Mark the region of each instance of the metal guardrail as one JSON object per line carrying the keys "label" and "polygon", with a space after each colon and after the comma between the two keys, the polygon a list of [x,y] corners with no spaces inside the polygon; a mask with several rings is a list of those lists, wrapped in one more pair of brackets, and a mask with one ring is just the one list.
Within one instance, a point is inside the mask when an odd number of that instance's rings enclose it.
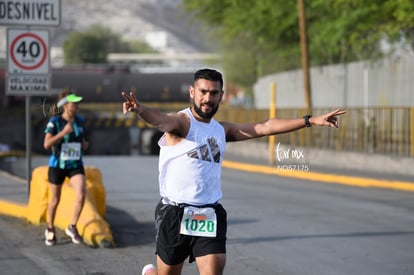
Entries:
{"label": "metal guardrail", "polygon": [[[320,127],[314,127],[286,134],[281,134],[276,137],[276,142],[280,142],[287,145],[301,146],[346,151],[369,153],[375,153],[407,157],[414,157],[414,107],[372,107],[370,108],[346,108],[347,113],[340,117],[340,129],[335,129]],[[222,120],[229,120],[237,122],[250,122],[264,120],[268,118],[269,110],[252,110],[230,107],[232,108],[222,108],[218,113],[217,119]],[[301,117],[306,114],[306,109],[278,109],[276,112],[276,117],[285,118],[294,118]],[[312,114],[317,115],[332,111],[331,109],[314,109]]]}
{"label": "metal guardrail", "polygon": [[[318,148],[342,151],[385,154],[401,157],[414,157],[414,107],[372,107],[370,108],[346,108],[347,113],[340,117],[340,129],[335,129],[320,127],[314,127],[276,136],[276,141],[286,145]],[[144,123],[135,115],[131,114],[124,116],[121,111],[121,103],[100,104],[82,103],[81,108],[85,114],[95,120],[99,119],[100,125],[106,125],[110,127],[127,127],[134,125],[141,128],[149,126]],[[227,105],[222,105],[216,116],[216,120],[226,120],[239,123],[262,121],[269,117],[269,109],[263,109],[257,110]],[[276,112],[276,117],[285,118],[294,118],[301,117],[306,114],[306,109],[284,109],[278,108]],[[24,116],[24,111],[5,109],[0,109],[0,117],[3,121],[0,125],[0,135],[8,131],[3,131],[3,127],[10,127],[7,122],[7,116]],[[186,107],[189,103],[173,103],[169,105],[164,103],[145,103],[148,105],[162,110],[166,112],[174,112]],[[318,108],[313,110],[313,114],[317,115],[331,111],[331,109]],[[46,119],[33,117],[33,122]],[[268,138],[260,138],[264,142],[268,142]],[[33,114],[41,113],[34,110]]]}

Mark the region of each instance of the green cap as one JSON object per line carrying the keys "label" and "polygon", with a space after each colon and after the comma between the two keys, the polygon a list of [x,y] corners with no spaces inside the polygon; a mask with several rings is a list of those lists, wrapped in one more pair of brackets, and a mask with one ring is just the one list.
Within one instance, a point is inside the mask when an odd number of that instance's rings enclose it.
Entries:
{"label": "green cap", "polygon": [[74,94],[70,94],[60,100],[59,101],[57,104],[57,107],[60,107],[69,102],[73,102],[74,103],[79,102],[83,100],[83,97],[78,96]]}
{"label": "green cap", "polygon": [[76,94],[68,94],[70,95],[66,96],[67,102],[79,102],[83,100],[83,97],[75,95]]}

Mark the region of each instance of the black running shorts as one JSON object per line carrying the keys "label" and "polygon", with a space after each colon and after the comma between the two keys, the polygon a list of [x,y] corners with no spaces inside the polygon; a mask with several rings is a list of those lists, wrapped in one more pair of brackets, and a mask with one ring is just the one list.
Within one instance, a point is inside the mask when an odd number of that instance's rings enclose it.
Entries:
{"label": "black running shorts", "polygon": [[80,165],[80,167],[72,169],[62,169],[53,167],[49,167],[48,172],[48,179],[50,183],[58,185],[64,184],[63,183],[66,177],[71,177],[77,174],[81,174],[85,175],[84,167]]}
{"label": "black running shorts", "polygon": [[180,224],[182,219],[184,207],[169,205],[165,205],[160,201],[156,207],[155,216],[156,238],[156,254],[161,258],[163,262],[169,265],[175,265],[184,262],[187,257],[190,257],[189,262],[193,262],[196,257],[212,254],[222,254],[226,252],[227,213],[221,204],[213,205],[217,218],[217,237],[207,237],[189,236],[180,234]]}

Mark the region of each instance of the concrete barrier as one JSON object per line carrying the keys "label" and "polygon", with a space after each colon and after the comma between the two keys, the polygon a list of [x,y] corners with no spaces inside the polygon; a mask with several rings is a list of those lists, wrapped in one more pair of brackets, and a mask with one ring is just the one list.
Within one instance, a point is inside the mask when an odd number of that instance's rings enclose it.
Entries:
{"label": "concrete barrier", "polygon": [[[114,246],[111,230],[105,219],[106,207],[105,189],[102,180],[101,172],[96,167],[85,167],[86,181],[86,197],[84,207],[81,213],[77,226],[79,233],[83,238],[85,243],[93,247],[110,247]],[[26,218],[30,223],[37,224],[45,223],[47,215],[47,208],[50,197],[47,174],[48,170],[48,166],[41,166],[33,169],[31,184],[31,190],[26,212]],[[60,229],[65,230],[71,221],[75,199],[75,191],[71,186],[68,177],[63,184],[61,199],[56,213],[55,222],[55,226]]]}

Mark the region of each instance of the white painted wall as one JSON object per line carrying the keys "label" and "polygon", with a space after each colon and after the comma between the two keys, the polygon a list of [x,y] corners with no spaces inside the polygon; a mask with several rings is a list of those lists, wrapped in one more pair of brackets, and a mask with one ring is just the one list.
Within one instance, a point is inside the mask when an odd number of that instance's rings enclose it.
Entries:
{"label": "white painted wall", "polygon": [[[336,107],[367,107],[388,106],[409,107],[414,106],[414,55],[408,54],[390,57],[374,62],[360,62],[350,63],[346,65],[337,65],[318,67],[314,67],[310,69],[313,108]],[[259,79],[254,86],[255,108],[268,108],[269,104],[271,83],[274,82],[277,88],[276,103],[278,107],[287,108],[305,108],[303,81],[303,74],[301,70],[297,70],[270,75]]]}

